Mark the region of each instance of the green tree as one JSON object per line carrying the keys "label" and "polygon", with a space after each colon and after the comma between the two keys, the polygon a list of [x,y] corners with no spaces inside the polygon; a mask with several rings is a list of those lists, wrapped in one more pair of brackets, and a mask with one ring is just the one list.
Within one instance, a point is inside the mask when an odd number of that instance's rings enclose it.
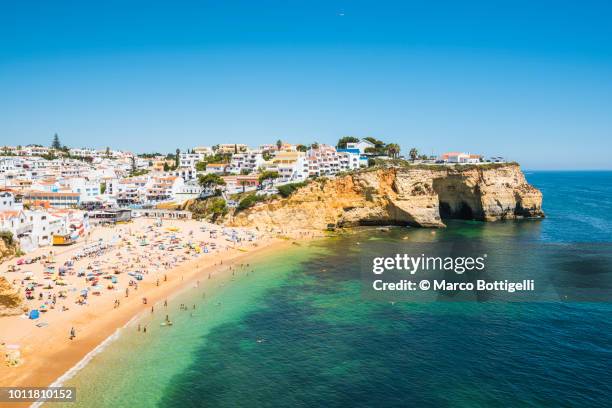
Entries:
{"label": "green tree", "polygon": [[54,134],[53,140],[51,146],[53,149],[60,150],[62,147],[58,134]]}
{"label": "green tree", "polygon": [[410,159],[414,162],[417,159],[418,155],[418,150],[414,147],[410,149],[409,154]]}
{"label": "green tree", "polygon": [[248,195],[242,199],[239,203],[237,207],[237,211],[241,211],[251,207],[261,200],[257,195],[253,193]]}
{"label": "green tree", "polygon": [[262,184],[265,180],[270,180],[271,184],[273,185],[275,179],[279,178],[280,176],[278,172],[276,171],[263,171],[265,172],[261,173],[258,179],[259,183]]}
{"label": "green tree", "polygon": [[364,140],[366,140],[374,144],[375,149],[377,149],[379,150],[384,148],[385,146],[384,142],[381,141],[372,137],[365,137]]}
{"label": "green tree", "polygon": [[210,207],[210,212],[212,215],[212,220],[215,221],[218,217],[226,214],[228,210],[227,211],[227,206],[225,201],[222,197],[217,197],[212,200]]}
{"label": "green tree", "polygon": [[215,189],[216,194],[220,194],[220,190],[216,187],[224,185],[227,183],[219,175],[215,174],[207,174],[205,175],[200,175],[198,178],[198,182],[200,186],[204,189],[209,191]]}
{"label": "green tree", "polygon": [[107,158],[110,158],[111,154],[110,152],[110,148],[108,147],[106,147],[106,149],[105,154]]}
{"label": "green tree", "polygon": [[340,138],[336,146],[338,148],[342,149],[346,148],[348,142],[349,143],[355,143],[359,142],[359,139],[355,137],[350,136],[346,136],[341,138]]}
{"label": "green tree", "polygon": [[399,145],[395,143],[391,143],[386,146],[387,150],[387,154],[391,157],[396,158],[399,156],[400,148],[400,146]]}
{"label": "green tree", "polygon": [[244,193],[247,185],[249,184],[249,182],[245,180],[241,180],[240,179],[239,184],[242,188],[242,192]]}
{"label": "green tree", "polygon": [[276,145],[278,150],[280,150],[283,144],[282,140],[280,138],[278,141],[277,139]]}
{"label": "green tree", "polygon": [[205,161],[200,161],[195,164],[196,171],[205,171],[206,169],[207,162]]}
{"label": "green tree", "polygon": [[300,145],[297,145],[296,149],[301,152],[306,152],[308,149],[308,147],[302,144],[298,144]]}
{"label": "green tree", "polygon": [[179,167],[180,153],[180,149],[177,148],[176,150],[175,163],[175,168],[177,168]]}
{"label": "green tree", "polygon": [[101,183],[100,186],[100,194],[105,194],[106,188],[106,183]]}

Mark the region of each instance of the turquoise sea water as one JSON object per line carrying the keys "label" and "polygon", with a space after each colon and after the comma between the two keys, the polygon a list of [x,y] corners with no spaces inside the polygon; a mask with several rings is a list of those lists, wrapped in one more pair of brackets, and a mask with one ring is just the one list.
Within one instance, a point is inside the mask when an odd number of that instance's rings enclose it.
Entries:
{"label": "turquoise sea water", "polygon": [[[524,248],[520,253],[504,251],[507,262],[518,257],[529,262],[531,248],[538,244],[609,243],[612,237],[612,172],[525,172],[529,181],[543,191],[546,220],[491,223],[455,221],[433,235],[429,230],[397,228],[388,233],[366,228],[344,237],[331,238],[257,260],[224,279],[215,278],[172,299],[167,310],[144,316],[139,323],[148,327],[147,335],[137,331],[135,323],[64,385],[77,387],[78,402],[70,407],[258,407],[262,406],[457,407],[522,406],[539,407],[578,406],[607,407],[612,399],[612,307],[609,303],[543,302],[457,302],[395,303],[365,300],[361,293],[360,258],[385,244],[483,242],[501,248]],[[167,312],[175,324],[171,327],[160,327]],[[178,310],[181,303],[188,304],[189,311]]]}

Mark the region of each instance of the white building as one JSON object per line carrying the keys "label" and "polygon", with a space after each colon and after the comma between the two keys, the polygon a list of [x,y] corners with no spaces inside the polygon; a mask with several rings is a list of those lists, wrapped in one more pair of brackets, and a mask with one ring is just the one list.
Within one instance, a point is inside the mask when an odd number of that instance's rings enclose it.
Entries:
{"label": "white building", "polygon": [[375,147],[375,145],[367,140],[363,139],[362,139],[358,142],[351,142],[347,143],[346,148],[349,149],[358,149],[360,153],[360,154],[364,154],[366,149]]}
{"label": "white building", "polygon": [[205,173],[208,174],[223,174],[228,172],[229,170],[229,165],[226,163],[207,163]]}
{"label": "white building", "polygon": [[263,166],[265,162],[262,152],[258,150],[253,150],[246,152],[233,154],[230,163],[230,172],[237,174],[241,173],[243,171],[251,172]]}
{"label": "white building", "polygon": [[5,191],[0,193],[0,211],[11,210],[22,210],[23,206],[21,202],[18,202],[15,198],[14,194],[10,192]]}
{"label": "white building", "polygon": [[340,158],[334,146],[322,144],[314,148],[311,147],[308,152],[309,163],[308,161],[309,169],[309,175],[314,176],[333,175],[340,171]]}
{"label": "white building", "polygon": [[147,202],[151,203],[165,201],[175,200],[177,196],[182,190],[185,183],[183,179],[179,177],[174,176],[158,177],[154,176],[150,177],[146,185],[146,198]]}
{"label": "white building", "polygon": [[63,181],[62,184],[66,185],[70,190],[72,192],[80,194],[80,201],[89,201],[97,197],[101,194],[100,189],[100,181],[93,181],[82,177],[72,178]]}
{"label": "white building", "polygon": [[450,153],[445,153],[440,156],[441,160],[447,163],[460,164],[476,164],[481,162],[481,156],[476,154],[472,154],[459,152],[448,152]]}
{"label": "white building", "polygon": [[180,167],[186,167],[190,168],[195,169],[198,162],[203,161],[206,155],[202,153],[189,153],[181,152],[179,156],[179,163]]}
{"label": "white building", "polygon": [[264,164],[265,170],[273,171],[277,171],[279,175],[279,179],[276,180],[275,183],[301,182],[307,179],[309,174],[308,167],[308,160],[304,152],[296,151],[278,151],[272,159]]}

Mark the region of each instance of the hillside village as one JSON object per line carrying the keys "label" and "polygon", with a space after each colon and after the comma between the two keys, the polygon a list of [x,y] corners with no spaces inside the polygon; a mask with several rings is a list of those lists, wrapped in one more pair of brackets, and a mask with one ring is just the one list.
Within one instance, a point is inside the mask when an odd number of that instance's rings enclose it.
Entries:
{"label": "hillside village", "polygon": [[[457,152],[444,153],[439,156],[420,155],[416,149],[410,149],[407,159],[400,155],[400,146],[392,143],[387,144],[374,138],[341,137],[336,146],[314,143],[310,145],[292,144],[279,140],[274,144],[266,144],[253,148],[243,144],[222,144],[189,148],[185,152],[178,149],[171,154],[145,153],[138,154],[110,149],[70,148],[62,145],[56,134],[50,148],[38,145],[18,146],[5,146],[0,149],[0,231],[9,232],[19,243],[22,251],[30,251],[42,246],[70,243],[84,236],[92,225],[127,220],[135,216],[191,218],[190,211],[171,211],[162,209],[175,209],[183,203],[216,197],[212,205],[219,207],[217,212],[226,211],[227,207],[246,207],[261,199],[279,194],[284,196],[309,179],[320,177],[331,177],[374,165],[382,160],[406,160],[411,164],[439,165],[474,164],[504,161],[500,156],[486,160],[480,155]],[[239,202],[234,195],[242,195]]]}

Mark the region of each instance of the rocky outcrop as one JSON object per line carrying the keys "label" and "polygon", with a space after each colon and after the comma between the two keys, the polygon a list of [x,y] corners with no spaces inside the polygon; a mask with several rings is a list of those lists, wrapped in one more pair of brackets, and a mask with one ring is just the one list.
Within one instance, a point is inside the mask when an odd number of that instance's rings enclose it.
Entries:
{"label": "rocky outcrop", "polygon": [[15,315],[23,313],[25,309],[23,303],[22,296],[19,291],[14,288],[7,280],[4,276],[0,276],[0,317],[3,316]]}
{"label": "rocky outcrop", "polygon": [[[0,316],[16,315],[17,314],[23,313],[24,309],[22,297],[18,290],[15,289],[4,276],[0,276]],[[4,234],[0,239],[0,263],[15,256],[17,253],[18,248],[11,236]]]}
{"label": "rocky outcrop", "polygon": [[231,225],[242,226],[251,225],[266,229],[271,227],[324,229],[330,224],[341,226],[374,225],[409,225],[423,227],[444,227],[444,218],[457,218],[490,221],[544,216],[541,209],[542,195],[539,191],[527,183],[519,166],[515,164],[487,164],[463,166],[408,166],[370,169],[334,179],[313,181],[288,198],[256,206],[233,217]]}

